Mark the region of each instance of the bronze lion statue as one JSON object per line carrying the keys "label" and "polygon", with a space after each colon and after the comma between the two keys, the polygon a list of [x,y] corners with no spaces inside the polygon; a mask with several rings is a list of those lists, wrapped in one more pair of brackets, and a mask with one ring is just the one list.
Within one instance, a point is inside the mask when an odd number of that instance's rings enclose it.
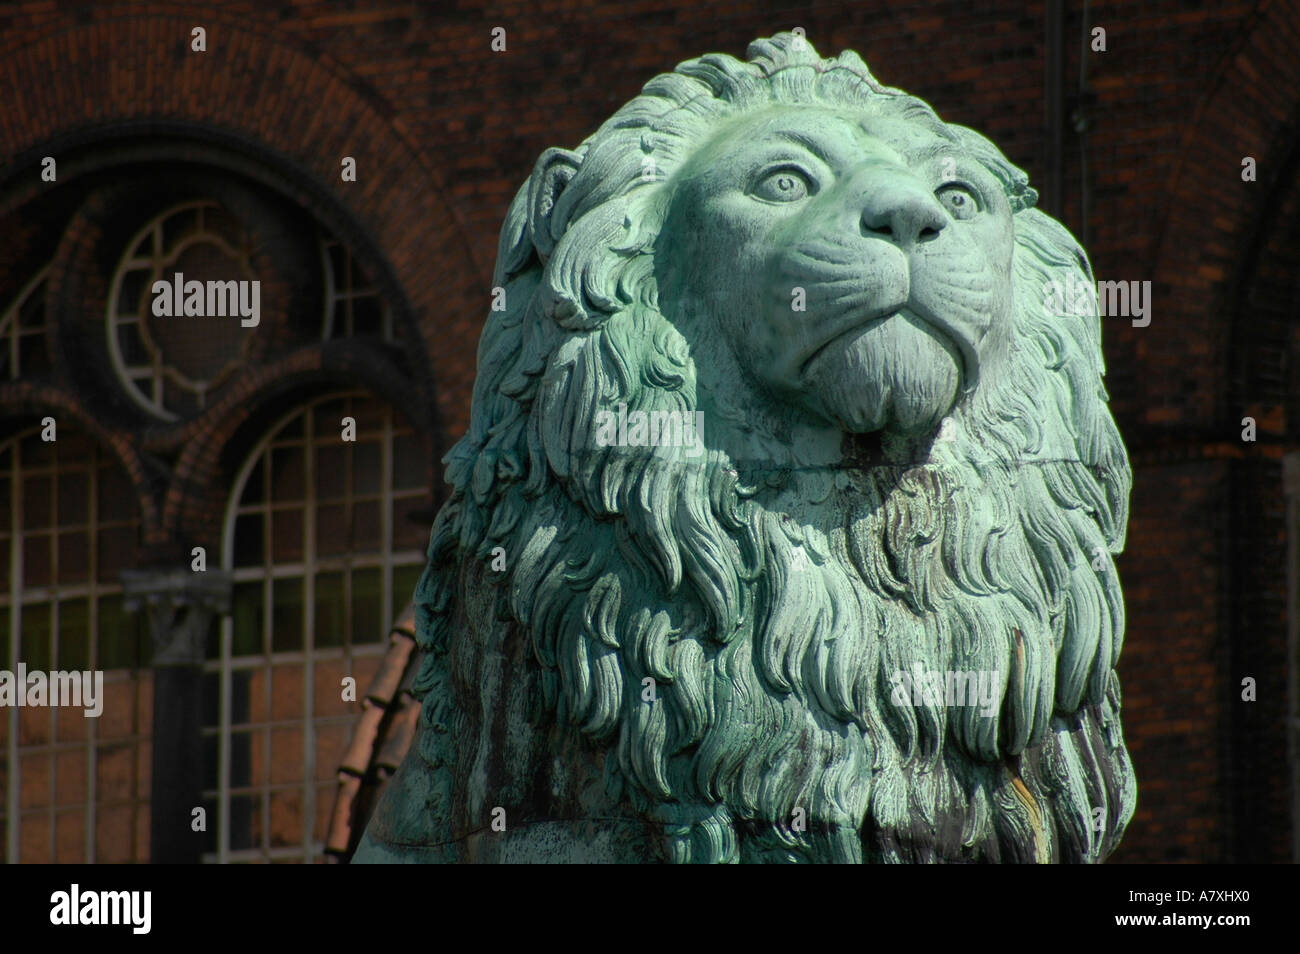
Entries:
{"label": "bronze lion statue", "polygon": [[1085,253],[1062,226],[1038,210],[1027,177],[977,132],[942,122],[925,102],[878,83],[854,52],[823,60],[802,36],[783,34],[751,44],[746,61],[711,53],[657,77],[575,150],[547,149],[508,210],[493,281],[505,294],[482,332],[470,430],[445,459],[452,495],[437,518],[417,599],[423,714],[418,739],[386,790],[357,853],[360,861],[567,861],[1100,862],[1114,849],[1134,811],[1137,788],[1121,732],[1117,663],[1125,625],[1113,556],[1123,545],[1132,472],[1104,393],[1099,314],[1052,314],[1044,290],[1051,282],[1095,285]]}

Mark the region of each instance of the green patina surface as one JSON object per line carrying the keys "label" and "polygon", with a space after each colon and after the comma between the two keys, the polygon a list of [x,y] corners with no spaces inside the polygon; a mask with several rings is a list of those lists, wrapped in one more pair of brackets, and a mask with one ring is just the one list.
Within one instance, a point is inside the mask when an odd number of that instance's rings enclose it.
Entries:
{"label": "green patina surface", "polygon": [[1064,228],[1038,210],[1024,174],[977,132],[943,123],[923,101],[879,84],[854,52],[824,61],[803,38],[784,34],[752,44],[746,61],[713,53],[657,77],[576,150],[548,149],[511,206],[502,232],[494,284],[505,290],[505,310],[490,312],[481,341],[470,431],[446,459],[453,495],[438,517],[417,598],[424,716],[417,743],[384,794],[356,856],[359,861],[1099,861],[1113,850],[1133,813],[1137,788],[1121,733],[1117,675],[1125,612],[1113,558],[1123,545],[1132,472],[1106,403],[1097,309],[1055,312],[1049,287],[1095,285],[1084,252]]}

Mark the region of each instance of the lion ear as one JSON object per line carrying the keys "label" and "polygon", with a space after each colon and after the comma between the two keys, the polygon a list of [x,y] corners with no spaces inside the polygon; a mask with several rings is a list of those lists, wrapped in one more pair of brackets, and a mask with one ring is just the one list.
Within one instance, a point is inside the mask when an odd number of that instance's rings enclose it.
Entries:
{"label": "lion ear", "polygon": [[557,211],[562,192],[581,166],[582,158],[578,153],[560,148],[549,148],[539,157],[529,182],[528,225],[531,240],[543,264],[547,260],[567,227],[567,208],[562,212]]}

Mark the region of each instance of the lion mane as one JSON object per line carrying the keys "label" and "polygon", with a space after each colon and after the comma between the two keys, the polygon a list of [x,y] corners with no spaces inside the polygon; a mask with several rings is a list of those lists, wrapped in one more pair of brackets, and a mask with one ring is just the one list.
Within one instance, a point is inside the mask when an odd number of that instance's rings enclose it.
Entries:
{"label": "lion mane", "polygon": [[[1099,315],[1048,314],[1045,283],[1094,282],[1084,252],[1062,226],[1036,209],[1026,176],[978,133],[941,122],[924,102],[879,84],[854,52],[823,60],[804,38],[783,34],[750,45],[747,62],[711,53],[657,77],[574,152],[577,164],[542,221],[533,215],[544,161],[513,201],[501,235],[494,285],[505,288],[506,309],[490,313],[480,345],[470,430],[445,459],[451,495],[436,521],[416,601],[423,661],[415,688],[426,704],[419,755],[433,779],[427,804],[454,838],[485,828],[493,804],[537,820],[562,814],[641,819],[664,861],[1101,861],[1115,848],[1133,812],[1137,790],[1120,731],[1117,673],[1125,610],[1112,556],[1122,550],[1132,472],[1105,401]],[[658,309],[653,256],[676,170],[721,120],[769,103],[869,106],[884,99],[974,156],[1003,184],[1014,212],[1015,241],[1010,373],[984,377],[958,400],[939,437],[910,458],[800,470],[729,459],[709,433],[747,425],[743,393],[706,423],[704,454],[691,458],[679,447],[598,446],[592,438],[602,411],[695,411],[698,373],[679,329]],[[996,672],[996,713],[946,705],[936,693],[899,706],[894,675],[922,670]],[[586,779],[561,779],[562,760],[586,765]],[[806,503],[795,520],[776,503],[784,493]]]}

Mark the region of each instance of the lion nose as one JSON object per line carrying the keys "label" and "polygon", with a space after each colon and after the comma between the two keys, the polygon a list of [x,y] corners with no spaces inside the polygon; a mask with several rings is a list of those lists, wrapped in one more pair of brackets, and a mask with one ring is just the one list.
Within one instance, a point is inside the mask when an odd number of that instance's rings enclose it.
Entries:
{"label": "lion nose", "polygon": [[864,235],[886,238],[904,248],[936,238],[946,225],[947,217],[935,197],[918,183],[894,182],[871,190],[863,205],[860,222]]}

